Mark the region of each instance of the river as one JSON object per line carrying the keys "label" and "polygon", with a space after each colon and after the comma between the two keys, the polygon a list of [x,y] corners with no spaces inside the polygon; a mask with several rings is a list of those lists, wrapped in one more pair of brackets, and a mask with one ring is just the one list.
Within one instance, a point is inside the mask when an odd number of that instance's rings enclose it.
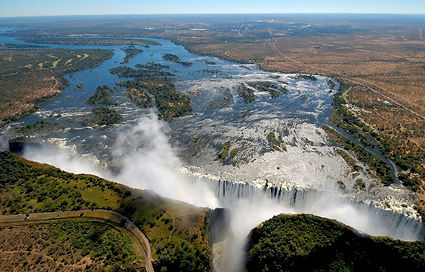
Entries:
{"label": "river", "polygon": [[[271,212],[309,212],[323,216],[337,219],[368,233],[412,240],[417,238],[423,230],[416,218],[411,192],[399,185],[385,187],[367,171],[367,167],[360,162],[361,170],[354,173],[328,140],[322,126],[328,125],[334,91],[328,85],[329,78],[321,76],[311,78],[290,74],[275,73],[263,71],[254,65],[233,63],[222,59],[192,54],[183,47],[162,39],[150,39],[160,44],[147,47],[136,46],[144,51],[131,58],[127,64],[121,64],[125,56],[124,46],[77,46],[42,44],[49,49],[104,49],[113,50],[113,57],[96,67],[65,75],[70,84],[61,95],[42,105],[38,111],[2,129],[3,137],[12,138],[20,135],[14,129],[41,120],[47,120],[55,124],[55,128],[30,135],[34,141],[72,151],[70,153],[85,158],[102,167],[113,167],[117,165],[114,155],[114,146],[123,133],[143,125],[140,118],[155,115],[154,110],[139,108],[128,99],[124,90],[116,91],[111,98],[119,105],[113,107],[124,117],[123,121],[111,128],[83,125],[82,120],[96,106],[84,103],[100,85],[105,85],[114,88],[118,82],[126,80],[110,73],[109,69],[124,65],[134,68],[136,64],[159,63],[169,66],[168,71],[175,75],[177,89],[192,99],[193,113],[166,123],[159,121],[161,128],[157,133],[165,136],[162,145],[170,145],[171,158],[175,153],[177,163],[173,164],[181,174],[196,183],[203,182],[213,187],[220,206],[232,207],[228,197],[250,199],[257,190],[284,205],[280,209],[270,209],[270,205],[262,208]],[[256,82],[269,82],[289,91],[273,99],[269,93],[249,85]],[[256,100],[246,104],[237,90],[241,83],[255,91]],[[170,53],[193,65],[188,66],[163,60],[164,53]],[[217,159],[217,155],[227,142],[230,146],[229,151],[233,150],[225,160]],[[159,184],[138,184],[136,179],[130,186],[154,190],[160,188]],[[146,136],[148,132],[143,128],[132,145],[146,147],[146,142],[138,142],[139,138]],[[59,162],[48,154],[38,160],[62,167]],[[0,42],[26,44],[10,36],[0,36]],[[280,147],[276,150],[270,140],[270,132],[278,139]],[[372,221],[373,227],[364,222],[356,223],[350,211],[363,220]],[[366,190],[359,189],[356,185],[360,178],[365,184]],[[349,208],[335,212],[326,212],[336,206]],[[270,188],[278,188],[280,194],[270,193]],[[294,192],[301,192],[302,198],[293,197]],[[230,188],[230,193],[223,195],[223,188]],[[337,181],[344,183],[345,189],[340,189]],[[400,231],[407,226],[412,231]],[[322,201],[331,197],[332,201]],[[154,126],[147,129],[156,130]]]}

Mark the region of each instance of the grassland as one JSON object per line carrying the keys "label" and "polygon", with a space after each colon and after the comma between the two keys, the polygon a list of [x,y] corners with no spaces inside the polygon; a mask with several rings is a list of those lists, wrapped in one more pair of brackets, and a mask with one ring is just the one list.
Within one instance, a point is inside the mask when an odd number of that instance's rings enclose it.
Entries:
{"label": "grassland", "polygon": [[[368,88],[354,84],[348,84],[341,82],[339,92],[334,95],[334,111],[331,115],[332,122],[362,143],[365,146],[379,148],[385,156],[393,161],[399,170],[398,179],[406,186],[418,194],[420,200],[418,204],[419,211],[424,217],[425,199],[425,170],[424,166],[425,152],[424,142],[422,140],[425,124],[421,122],[419,117],[413,114],[408,110],[390,103],[377,95]],[[376,168],[377,164],[373,168],[382,170],[377,171],[378,175],[384,183],[388,183],[394,178],[389,175],[391,169],[380,167]],[[371,161],[361,154],[357,154],[359,158],[365,160],[369,166]],[[354,150],[354,152],[360,151],[358,144]],[[345,149],[350,149],[346,145]]]}
{"label": "grassland", "polygon": [[143,46],[158,45],[159,43],[151,40],[139,39],[131,39],[113,38],[85,37],[48,37],[40,35],[37,35],[37,32],[27,33],[21,31],[20,38],[24,41],[29,43],[48,44],[78,45],[101,46],[108,46],[131,45],[139,45]]}
{"label": "grassland", "polygon": [[[423,106],[425,99],[421,94],[425,92],[423,79],[425,75],[423,51],[425,47],[425,40],[419,38],[419,27],[399,26],[392,28],[386,25],[386,32],[375,31],[372,26],[362,26],[366,30],[361,33],[354,32],[350,34],[329,33],[328,35],[310,35],[300,36],[282,35],[277,31],[270,30],[271,37],[266,38],[248,39],[249,32],[240,38],[241,42],[234,41],[225,43],[221,40],[216,40],[199,35],[191,38],[176,33],[170,36],[179,42],[184,44],[197,53],[213,55],[240,62],[254,63],[267,70],[311,74],[321,74],[340,77],[372,88],[389,100],[397,102],[422,116],[425,115]],[[229,40],[238,34],[225,33]]]}
{"label": "grassland", "polygon": [[[67,25],[63,23],[54,30],[48,30],[40,23],[33,25],[44,28],[37,33],[21,31],[21,36],[36,34],[38,38],[46,35],[51,37],[68,35],[85,36],[108,35],[158,37],[167,38],[184,45],[192,52],[216,56],[239,62],[258,64],[261,68],[273,71],[303,73],[308,75],[323,74],[344,80],[353,87],[346,96],[350,112],[346,111],[340,120],[342,125],[356,138],[372,145],[377,141],[384,153],[395,161],[402,171],[399,178],[425,200],[423,185],[424,181],[421,175],[425,160],[423,153],[425,138],[424,128],[425,76],[425,40],[422,35],[423,22],[402,21],[397,18],[384,19],[369,18],[353,18],[345,14],[343,19],[330,19],[324,23],[322,18],[283,15],[279,16],[271,15],[257,18],[253,15],[245,18],[221,16],[217,19],[206,17],[140,19],[131,21],[107,22],[106,26],[99,27],[97,23],[88,21],[78,25]],[[361,119],[367,122],[380,139],[365,130]],[[25,63],[31,70],[31,65],[45,70],[44,63],[39,62],[34,64]],[[134,82],[135,89],[146,95],[140,86]],[[390,102],[393,106],[387,106],[384,101]],[[2,60],[10,60],[8,55]],[[6,104],[8,110],[14,109]]]}
{"label": "grassland", "polygon": [[0,43],[0,48],[17,49],[30,49],[39,48],[43,48],[46,46],[34,45],[19,44],[13,43]]}
{"label": "grassland", "polygon": [[[59,39],[66,36],[63,42],[70,40],[101,40],[99,36],[109,36],[109,40],[117,39],[117,35],[130,37],[136,36],[168,38],[196,53],[217,56],[238,62],[255,63],[265,70],[298,73],[298,77],[309,80],[316,80],[315,74],[322,74],[344,81],[353,87],[345,98],[347,105],[356,107],[355,115],[370,125],[383,141],[378,141],[384,154],[396,162],[401,171],[400,179],[417,193],[425,201],[425,181],[422,174],[425,164],[425,132],[424,85],[425,71],[425,40],[423,36],[423,18],[412,16],[378,15],[348,15],[343,17],[331,16],[320,19],[312,15],[254,15],[241,18],[235,15],[207,17],[200,16],[176,18],[162,18],[158,17],[153,20],[141,17],[133,20],[122,18],[104,22],[109,27],[101,27],[89,19],[79,26],[69,25],[63,21],[60,27],[33,31],[20,30],[13,35],[35,39]],[[136,85],[129,96],[139,99],[136,90],[140,89],[141,99],[139,104],[146,107],[150,105],[146,93]],[[255,97],[251,90],[244,90],[240,92],[246,102],[252,101]],[[373,145],[368,136],[363,133],[355,133],[363,143]],[[171,61],[179,61],[179,57],[172,55],[163,55]],[[168,118],[173,118],[174,112],[165,108],[166,104],[162,104],[164,110],[168,110]],[[331,89],[335,89],[335,84],[332,80],[329,85]],[[385,106],[384,101],[391,103],[393,107]],[[271,95],[276,97],[280,93],[272,91]],[[46,26],[39,22],[35,24],[42,28]],[[357,125],[348,128],[353,132]],[[133,76],[141,76],[139,70]],[[95,37],[95,39],[87,39],[83,37]],[[301,99],[309,99],[306,95]]]}
{"label": "grassland", "polygon": [[41,49],[39,50],[0,50],[0,82],[0,124],[2,124],[18,118],[33,111],[42,103],[46,101],[50,98],[61,93],[68,83],[63,76],[67,73],[96,66],[112,56],[112,52],[105,50],[49,50]]}
{"label": "grassland", "polygon": [[425,267],[425,242],[406,242],[380,237],[370,237],[356,233],[351,228],[331,220],[309,215],[278,215],[267,221],[251,231],[247,249],[247,271],[254,271],[365,271],[423,271]]}
{"label": "grassland", "polygon": [[[388,185],[395,181],[395,178],[391,172],[390,166],[386,165],[385,162],[365,149],[365,147],[378,147],[385,152],[384,148],[387,144],[385,140],[381,137],[379,133],[362,120],[358,118],[358,116],[348,109],[345,98],[345,94],[351,89],[351,86],[341,82],[339,92],[334,95],[334,102],[333,100],[334,109],[331,115],[331,121],[337,126],[343,129],[347,133],[360,142],[363,146],[357,144],[341,136],[336,136],[336,142],[342,145],[347,150],[354,152],[359,159],[367,164],[370,168],[374,170],[384,184]],[[334,134],[334,132],[326,128],[327,134]],[[329,136],[330,138],[335,140],[335,136]]]}
{"label": "grassland", "polygon": [[[425,40],[423,36],[423,18],[403,17],[346,15],[344,19],[330,16],[319,20],[313,16],[303,15],[273,15],[257,18],[253,15],[252,19],[227,18],[205,20],[198,19],[198,23],[204,22],[204,31],[196,31],[188,28],[181,30],[184,23],[172,31],[157,31],[156,35],[171,39],[195,53],[216,56],[237,62],[258,64],[264,70],[304,74],[304,79],[315,80],[315,74],[326,75],[343,81],[353,87],[346,96],[347,107],[355,106],[356,113],[349,115],[359,117],[360,123],[346,126],[365,144],[374,145],[376,140],[385,156],[394,161],[400,171],[399,179],[407,186],[417,193],[421,201],[420,206],[425,210],[425,139],[425,104]],[[368,133],[360,132],[366,126],[356,126],[362,122],[369,124],[373,131],[379,135],[379,139]],[[186,18],[186,26],[195,23]],[[339,123],[342,127],[345,120],[341,119]],[[329,88],[335,88],[334,81]],[[301,99],[309,99],[305,95]]]}
{"label": "grassland", "polygon": [[[321,74],[346,80],[350,84],[357,84],[368,87],[368,98],[362,91],[354,90],[351,97],[355,97],[368,122],[374,127],[385,126],[388,134],[400,134],[399,124],[406,122],[422,127],[425,125],[424,93],[425,63],[425,40],[422,34],[422,24],[410,21],[407,16],[404,20],[394,17],[392,21],[385,18],[359,18],[347,16],[344,20],[332,18],[325,19],[325,24],[313,17],[269,15],[269,20],[247,21],[242,20],[237,24],[223,18],[221,22],[211,22],[205,31],[181,31],[177,30],[157,33],[162,37],[168,37],[197,53],[217,56],[239,62],[258,64],[263,69],[274,71],[302,73],[314,80],[314,74]],[[389,115],[388,108],[373,105],[379,102],[378,98],[382,101],[387,100],[403,111],[403,115],[393,114]],[[425,134],[417,132],[411,139],[411,147],[418,145],[424,148]],[[406,150],[415,153],[414,148],[408,148]],[[364,100],[360,103],[360,95]],[[384,116],[392,118],[379,118]],[[377,23],[381,30],[376,27]]]}
{"label": "grassland", "polygon": [[2,259],[0,267],[3,271],[37,271],[41,270],[82,271],[97,271],[101,269],[108,271],[114,271],[125,269],[136,271],[143,260],[143,256],[136,250],[133,240],[122,228],[100,222],[96,222],[81,218],[40,223],[10,224],[0,224],[0,255]]}
{"label": "grassland", "polygon": [[206,210],[201,208],[197,208],[180,202],[163,199],[151,192],[136,190],[89,175],[76,175],[67,173],[47,165],[43,165],[27,161],[7,152],[0,152],[0,162],[2,166],[0,170],[0,214],[21,214],[39,212],[64,211],[87,209],[105,209],[119,212],[130,219],[148,238],[152,246],[153,264],[156,271],[209,271],[210,255]]}
{"label": "grassland", "polygon": [[196,53],[217,56],[239,62],[258,64],[262,68],[275,71],[302,73],[310,75],[323,74],[348,79],[369,87],[422,115],[425,115],[424,103],[425,99],[422,95],[425,89],[423,82],[425,73],[424,64],[424,54],[425,40],[423,36],[423,17],[388,15],[377,16],[371,15],[323,16],[319,18],[313,15],[253,15],[241,17],[237,15],[219,16],[183,16],[178,18],[165,16],[153,18],[110,18],[101,25],[98,20],[81,19],[81,24],[77,25],[64,21],[58,26],[40,22],[15,22],[21,26],[39,27],[39,30],[21,30],[11,35],[41,39],[50,39],[67,36],[66,41],[74,39],[91,40],[97,41],[102,39],[83,39],[83,37],[109,36],[113,40],[119,35],[129,37],[134,36],[168,38]]}

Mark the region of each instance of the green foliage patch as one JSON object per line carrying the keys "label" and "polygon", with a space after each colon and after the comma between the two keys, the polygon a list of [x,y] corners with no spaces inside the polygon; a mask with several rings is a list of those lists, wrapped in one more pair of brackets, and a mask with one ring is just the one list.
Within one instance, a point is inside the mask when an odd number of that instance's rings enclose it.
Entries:
{"label": "green foliage patch", "polygon": [[167,53],[162,56],[162,57],[164,60],[180,64],[186,66],[191,66],[192,64],[192,62],[189,62],[183,61],[177,56],[173,54]]}
{"label": "green foliage patch", "polygon": [[120,67],[111,69],[111,73],[115,73],[120,77],[133,77],[134,79],[119,83],[119,86],[126,87],[129,93],[129,97],[137,104],[143,107],[147,107],[153,104],[150,97],[148,99],[148,94],[152,95],[155,99],[155,105],[160,114],[160,117],[166,120],[171,120],[189,113],[192,111],[192,104],[190,99],[185,95],[176,90],[172,76],[169,72],[165,71],[168,67],[160,64],[153,63],[149,63],[144,65],[136,65],[137,70],[127,67]]}
{"label": "green foliage patch", "polygon": [[[384,162],[379,158],[368,151],[363,147],[344,137],[339,134],[334,130],[328,127],[324,127],[324,129],[332,141],[342,146],[345,150],[353,152],[359,160],[363,162],[376,172],[376,174],[381,180],[384,185],[389,185],[394,182],[394,177],[390,167]],[[354,169],[358,168],[353,165]]]}
{"label": "green foliage patch", "polygon": [[277,84],[278,83],[267,81],[256,81],[254,82],[247,82],[248,85],[260,91],[265,92],[269,92],[272,98],[277,98],[283,93],[287,94],[288,90],[286,87],[282,87]]}
{"label": "green foliage patch", "polygon": [[107,86],[104,85],[102,86],[97,87],[96,91],[86,102],[86,103],[91,104],[96,104],[113,105],[117,105],[117,103],[111,100],[111,94],[115,91]]}
{"label": "green foliage patch", "polygon": [[225,160],[228,156],[229,150],[231,146],[231,142],[229,141],[228,141],[224,143],[222,149],[215,159],[216,160]]}
{"label": "green foliage patch", "polygon": [[237,89],[239,96],[240,96],[244,99],[245,103],[249,103],[255,101],[256,97],[253,90],[252,89],[247,87],[243,84],[240,84]]}
{"label": "green foliage patch", "polygon": [[251,232],[247,249],[247,271],[254,271],[358,271],[425,271],[425,242],[406,242],[378,237],[370,237],[358,234],[350,228],[335,221],[314,216],[302,214],[304,215],[278,215],[260,225]]}
{"label": "green foliage patch", "polygon": [[287,151],[287,149],[285,144],[283,141],[282,133],[279,133],[277,137],[276,136],[274,131],[268,133],[267,138],[272,148],[277,151]]}
{"label": "green foliage patch", "polygon": [[0,123],[13,121],[37,109],[41,104],[46,102],[54,96],[59,94],[59,91],[65,89],[69,84],[68,80],[64,77],[65,74],[84,69],[96,66],[113,56],[113,52],[109,50],[94,50],[90,49],[78,50],[74,49],[70,50],[52,49],[38,49],[36,50],[0,50],[0,80],[2,83],[0,87]]}
{"label": "green foliage patch", "polygon": [[106,266],[113,266],[128,265],[136,259],[133,247],[133,242],[130,236],[123,230],[118,230],[107,224],[83,220],[68,220],[65,222],[56,222],[48,225],[48,235],[47,239],[53,241],[53,245],[49,246],[49,251],[52,252],[53,257],[59,259],[66,251],[65,246],[69,246],[74,250],[80,252],[81,257],[88,256],[98,262],[102,262]]}
{"label": "green foliage patch", "polygon": [[114,124],[118,123],[122,120],[122,116],[114,109],[106,107],[99,107],[93,109],[91,114],[83,120],[83,124],[86,125],[110,126]]}
{"label": "green foliage patch", "polygon": [[[167,271],[177,271],[173,269],[178,264],[182,271],[194,271],[193,267],[199,267],[198,271],[209,271],[210,251],[206,217],[206,211],[177,201],[165,200],[152,193],[133,189],[90,175],[78,175],[67,173],[56,168],[26,161],[8,152],[0,152],[0,210],[1,214],[22,214],[34,212],[45,212],[90,209],[106,209],[116,211],[124,215],[134,222],[148,237],[152,246],[155,269]],[[171,254],[162,254],[168,250]],[[196,240],[190,238],[196,236]]]}
{"label": "green foliage patch", "polygon": [[[339,91],[334,96],[333,105],[334,103],[334,109],[331,115],[331,121],[365,146],[374,147],[378,145],[385,155],[386,152],[385,142],[377,133],[364,123],[355,115],[348,110],[347,105],[343,96],[345,92],[349,90],[351,86],[341,81]],[[379,158],[368,151],[363,147],[345,138],[338,134],[338,135],[333,138],[346,149],[354,152],[359,160],[363,162],[376,171],[376,173],[380,178],[383,184],[388,185],[394,182],[395,178],[392,172],[391,167]],[[337,133],[329,129],[326,129],[327,133]]]}
{"label": "green foliage patch", "polygon": [[138,54],[142,53],[143,51],[143,50],[135,48],[134,46],[130,46],[123,49],[123,50],[126,54],[126,55],[121,63],[123,64],[128,63],[130,59]]}

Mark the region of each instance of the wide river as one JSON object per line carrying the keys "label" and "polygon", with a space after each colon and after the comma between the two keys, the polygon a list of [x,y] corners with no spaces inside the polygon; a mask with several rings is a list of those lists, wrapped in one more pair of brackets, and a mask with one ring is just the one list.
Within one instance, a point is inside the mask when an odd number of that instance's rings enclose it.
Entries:
{"label": "wide river", "polygon": [[[137,188],[153,190],[168,197],[173,197],[199,205],[212,206],[231,206],[229,198],[245,198],[259,199],[255,190],[267,188],[268,195],[283,200],[285,209],[271,208],[275,203],[263,208],[269,212],[253,221],[252,226],[279,212],[308,212],[336,219],[371,234],[386,235],[410,240],[417,239],[423,230],[416,217],[410,192],[399,185],[384,187],[363,163],[356,161],[362,169],[354,173],[328,140],[322,126],[328,125],[334,91],[330,86],[327,78],[322,76],[308,77],[263,71],[254,65],[234,63],[213,57],[201,56],[190,53],[185,48],[167,40],[150,39],[160,44],[147,47],[136,46],[144,51],[123,64],[125,46],[89,46],[43,45],[53,49],[104,49],[113,50],[113,57],[96,67],[65,75],[70,84],[61,95],[42,105],[38,111],[2,129],[2,137],[8,139],[20,136],[15,128],[43,120],[53,122],[54,128],[47,131],[39,131],[29,136],[31,140],[56,148],[30,150],[24,154],[27,158],[52,164],[72,172],[88,172],[116,180]],[[177,90],[185,94],[192,100],[193,113],[167,123],[156,119],[155,109],[141,109],[129,100],[124,89],[115,92],[111,97],[119,105],[113,106],[123,117],[123,121],[112,127],[84,126],[81,121],[97,106],[85,103],[98,86],[105,85],[114,88],[118,82],[126,80],[110,73],[109,69],[121,66],[133,67],[151,62],[164,64],[175,77]],[[258,82],[271,84],[289,91],[274,99],[268,92],[255,87]],[[236,90],[241,84],[255,91],[256,100],[247,104]],[[189,66],[163,60],[166,53],[178,56],[182,60],[193,64]],[[12,37],[0,36],[0,43],[25,43]],[[226,144],[230,152],[225,160],[216,158]],[[195,189],[181,185],[188,179]],[[279,149],[275,148],[272,136],[279,141]],[[365,185],[366,190],[358,186],[360,179]],[[203,183],[214,190],[206,192]]]}

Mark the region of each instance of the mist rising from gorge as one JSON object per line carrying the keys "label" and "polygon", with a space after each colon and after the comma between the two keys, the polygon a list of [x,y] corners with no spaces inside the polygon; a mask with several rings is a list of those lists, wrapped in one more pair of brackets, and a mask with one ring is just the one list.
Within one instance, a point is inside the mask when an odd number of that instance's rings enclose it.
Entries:
{"label": "mist rising from gorge", "polygon": [[114,164],[119,168],[118,174],[108,170],[93,158],[77,154],[75,150],[49,146],[37,147],[29,147],[25,150],[24,157],[31,160],[50,164],[69,172],[92,174],[127,185],[134,188],[151,190],[162,196],[179,200],[198,206],[211,208],[224,207],[229,210],[230,218],[231,239],[230,246],[225,253],[231,261],[227,264],[226,271],[237,271],[243,263],[243,251],[247,236],[250,230],[262,222],[280,213],[310,213],[324,217],[335,219],[368,234],[375,235],[385,235],[406,240],[415,240],[419,238],[415,230],[406,228],[399,232],[394,232],[394,227],[369,209],[355,205],[338,197],[336,191],[312,195],[296,205],[291,205],[290,201],[279,201],[271,198],[260,190],[245,198],[238,198],[228,194],[226,197],[219,195],[212,185],[213,181],[187,176],[181,172],[182,162],[178,157],[176,151],[170,144],[167,135],[168,125],[153,114],[147,117],[140,118],[136,126],[120,131],[111,150]]}

